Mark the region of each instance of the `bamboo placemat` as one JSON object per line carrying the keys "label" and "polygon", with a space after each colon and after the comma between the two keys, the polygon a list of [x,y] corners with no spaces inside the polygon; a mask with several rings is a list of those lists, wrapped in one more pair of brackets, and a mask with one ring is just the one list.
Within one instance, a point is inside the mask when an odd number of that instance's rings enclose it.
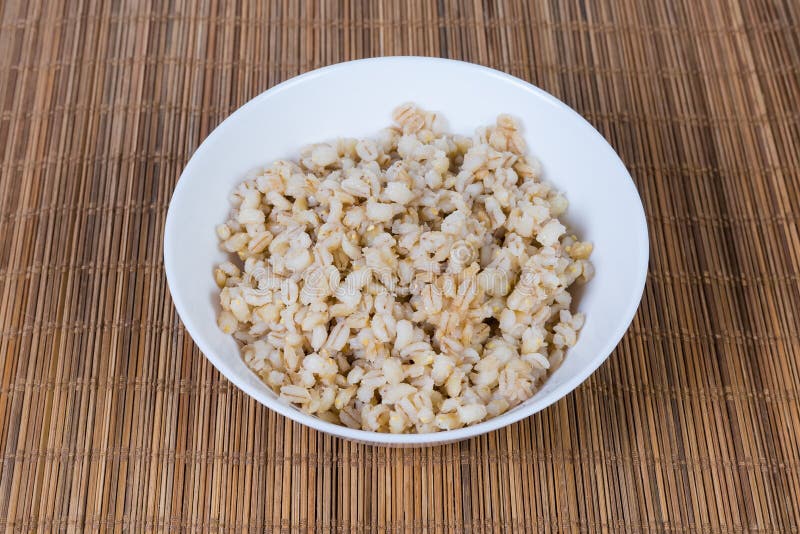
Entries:
{"label": "bamboo placemat", "polygon": [[[292,2],[121,2],[12,0],[0,3],[0,447],[0,526],[10,531],[89,530],[140,530],[439,531],[605,530],[612,531],[797,532],[800,525],[800,232],[800,5],[795,1],[613,2],[343,1],[309,5]],[[419,450],[392,450],[356,445],[315,433],[270,412],[235,389],[206,362],[180,324],[167,290],[162,259],[162,231],[170,194],[183,166],[204,137],[230,112],[266,88],[306,70],[353,58],[397,54],[443,55],[488,65],[529,80],[575,107],[609,139],[631,171],[645,203],[652,248],[647,288],[632,327],[608,362],[575,392],[550,408],[505,430],[455,445]]]}

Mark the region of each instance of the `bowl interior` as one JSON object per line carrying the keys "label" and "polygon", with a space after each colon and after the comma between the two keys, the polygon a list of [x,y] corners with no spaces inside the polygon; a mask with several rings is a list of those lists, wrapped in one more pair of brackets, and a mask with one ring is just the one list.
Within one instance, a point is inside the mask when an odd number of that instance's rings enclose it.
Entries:
{"label": "bowl interior", "polygon": [[[172,297],[185,326],[202,351],[227,378],[263,403],[285,415],[316,428],[353,439],[388,444],[436,443],[459,439],[497,428],[542,409],[572,390],[603,362],[627,329],[640,300],[646,274],[648,247],[645,218],[638,193],[615,152],[585,120],[553,97],[520,80],[493,70],[461,62],[423,58],[383,58],[339,64],[303,75],[259,95],[224,121],[200,146],[182,174],[171,201],[165,232],[165,266]],[[564,219],[581,239],[594,242],[595,278],[582,289],[577,309],[586,313],[587,320],[576,345],[532,399],[508,413],[474,427],[437,434],[393,436],[353,430],[322,422],[283,403],[243,364],[236,342],[217,328],[218,291],[212,276],[214,266],[228,257],[218,247],[214,227],[228,218],[230,193],[247,172],[281,158],[295,158],[301,146],[342,136],[369,136],[390,124],[393,107],[409,101],[443,114],[451,132],[470,134],[480,125],[492,124],[498,114],[507,112],[520,120],[530,153],[542,162],[545,178],[566,194],[570,204]]]}

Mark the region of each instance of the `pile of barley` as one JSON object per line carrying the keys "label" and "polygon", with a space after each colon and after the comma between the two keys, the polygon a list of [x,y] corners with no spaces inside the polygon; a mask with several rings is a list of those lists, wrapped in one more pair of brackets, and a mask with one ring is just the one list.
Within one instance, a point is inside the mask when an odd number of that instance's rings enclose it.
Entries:
{"label": "pile of barley", "polygon": [[562,360],[584,322],[582,314],[570,312],[571,296],[567,289],[578,279],[589,280],[593,271],[588,259],[593,246],[570,236],[558,218],[568,206],[564,196],[539,179],[539,163],[524,156],[525,144],[513,119],[500,115],[495,126],[478,129],[472,138],[444,133],[442,117],[407,104],[394,111],[395,126],[384,130],[374,139],[340,139],[333,144],[316,144],[302,151],[299,162],[279,161],[247,178],[234,192],[231,219],[216,230],[225,250],[237,254],[243,265],[225,262],[214,272],[221,291],[220,327],[242,342],[244,360],[280,397],[327,421],[379,432],[430,432],[470,425],[500,414],[531,397],[547,373]]}

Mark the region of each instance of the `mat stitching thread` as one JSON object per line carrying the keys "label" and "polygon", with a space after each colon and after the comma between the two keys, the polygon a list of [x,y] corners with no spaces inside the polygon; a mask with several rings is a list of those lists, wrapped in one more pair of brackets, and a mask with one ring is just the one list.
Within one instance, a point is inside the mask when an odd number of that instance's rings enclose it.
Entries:
{"label": "mat stitching thread", "polygon": [[[92,323],[76,321],[70,322],[62,322],[37,320],[20,328],[0,330],[0,337],[12,338],[28,334],[48,335],[56,332],[65,331],[75,334],[89,332],[125,329],[130,329],[134,331],[146,330],[155,330],[163,332],[184,331],[183,325],[177,324],[169,324],[158,321],[147,320],[143,322],[139,320],[117,321],[103,321],[99,323]],[[794,341],[800,339],[800,334],[757,334],[745,332],[699,333],[683,331],[649,330],[633,327],[627,331],[626,336],[634,336],[644,339],[651,339],[659,341],[669,339],[686,342],[709,341],[740,344],[774,344],[781,341]]]}
{"label": "mat stitching thread", "polygon": [[503,17],[495,17],[484,20],[450,14],[444,19],[433,19],[413,18],[400,21],[371,19],[345,21],[335,18],[328,19],[285,17],[274,20],[238,16],[215,16],[184,14],[136,14],[122,15],[112,14],[71,16],[47,19],[44,24],[40,18],[24,18],[2,23],[0,29],[27,30],[29,26],[44,27],[57,27],[80,23],[89,24],[103,22],[111,24],[120,23],[132,24],[145,22],[164,23],[178,22],[183,23],[213,23],[217,26],[233,25],[285,29],[288,25],[312,29],[352,29],[411,28],[424,29],[432,27],[446,28],[450,27],[470,29],[526,29],[540,28],[579,32],[639,33],[646,35],[656,33],[682,36],[731,35],[770,32],[795,32],[800,29],[800,25],[774,21],[714,27],[701,27],[685,29],[679,26],[658,24],[628,24],[617,22],[600,23],[596,22],[537,20]]}
{"label": "mat stitching thread", "polygon": [[47,321],[37,320],[20,328],[0,331],[0,337],[16,337],[27,334],[36,333],[45,335],[57,332],[66,331],[75,334],[79,333],[128,329],[132,331],[139,331],[146,330],[150,331],[169,332],[184,331],[182,324],[172,324],[161,321],[148,320],[143,321],[137,320],[102,321],[98,323],[91,323],[78,321],[66,322]]}
{"label": "mat stitching thread", "polygon": [[742,332],[706,333],[695,333],[683,331],[651,330],[646,330],[636,327],[632,327],[625,335],[633,335],[645,339],[652,339],[657,341],[668,340],[674,340],[688,343],[703,342],[714,342],[731,343],[744,345],[749,344],[774,344],[780,341],[794,341],[800,339],[800,334],[755,334]]}
{"label": "mat stitching thread", "polygon": [[[646,178],[636,173],[643,173],[648,176],[655,174],[681,174],[689,177],[700,176],[710,176],[716,178],[738,178],[744,174],[762,177],[771,176],[775,174],[789,174],[800,173],[800,165],[788,164],[784,165],[738,166],[722,166],[714,167],[689,164],[662,163],[656,164],[633,160],[625,163],[626,168],[639,179]],[[88,156],[74,155],[54,157],[51,155],[38,159],[23,158],[0,162],[0,168],[12,168],[19,170],[42,168],[52,165],[63,164],[92,164],[137,162],[144,163],[174,164],[183,163],[188,160],[188,156],[180,152],[168,154],[131,154],[119,153],[100,156]],[[227,113],[222,110],[221,115]]]}
{"label": "mat stitching thread", "polygon": [[[77,263],[48,265],[38,262],[22,269],[6,270],[0,270],[0,280],[4,279],[53,273],[63,274],[68,272],[85,271],[108,272],[112,270],[119,272],[137,272],[142,271],[146,273],[165,270],[163,260],[159,260],[132,262],[128,261],[75,264]],[[796,280],[800,277],[800,273],[777,274],[761,273],[753,275],[733,274],[722,272],[705,272],[701,273],[687,272],[674,272],[666,270],[656,270],[652,269],[648,271],[648,276],[657,279],[691,280],[704,283],[708,280],[723,282],[735,282],[745,284],[757,284],[765,281],[774,282],[787,282]]]}
{"label": "mat stitching thread", "polygon": [[[117,379],[104,381],[94,378],[56,381],[52,380],[18,380],[6,387],[0,388],[0,394],[23,393],[52,393],[63,390],[92,390],[101,391],[134,389],[132,391],[154,391],[164,393],[191,394],[207,391],[221,395],[241,393],[227,381],[201,383],[188,379],[170,379],[160,378],[152,379],[138,378],[132,379],[122,376]],[[636,395],[715,401],[743,400],[771,402],[793,402],[800,399],[800,392],[791,389],[779,390],[770,389],[760,390],[751,390],[739,389],[728,386],[705,386],[699,389],[692,389],[687,387],[648,385],[633,385],[618,383],[599,383],[595,381],[589,381],[580,386],[582,390],[595,392],[609,396]]]}
{"label": "mat stitching thread", "polygon": [[783,275],[781,274],[761,274],[752,276],[748,275],[735,275],[724,273],[688,273],[684,272],[672,273],[668,271],[657,272],[648,272],[648,277],[659,282],[671,284],[682,282],[689,282],[695,284],[726,283],[730,283],[745,286],[750,286],[763,285],[768,283],[775,284],[782,284],[800,281],[800,274],[796,273]]}
{"label": "mat stitching thread", "polygon": [[772,175],[774,173],[789,173],[800,172],[800,165],[768,165],[748,167],[749,166],[742,166],[726,167],[722,166],[716,167],[669,163],[657,164],[642,162],[627,162],[625,165],[628,170],[633,172],[637,171],[652,174],[660,172],[671,173],[678,173],[690,175],[712,175],[716,177],[725,177],[729,175],[751,174],[763,177]]}
{"label": "mat stitching thread", "polygon": [[739,389],[728,386],[720,387],[706,386],[696,389],[692,389],[688,387],[668,386],[660,386],[651,384],[639,385],[632,385],[617,383],[598,383],[594,381],[590,381],[581,386],[581,390],[598,392],[604,395],[622,397],[629,395],[643,395],[649,397],[666,397],[675,399],[713,401],[722,401],[726,402],[739,400],[771,402],[793,402],[800,399],[800,392],[792,389],[776,390],[771,389],[757,390],[751,390]]}
{"label": "mat stitching thread", "polygon": [[169,202],[148,202],[146,203],[118,204],[108,205],[98,205],[90,203],[85,206],[78,204],[64,204],[56,206],[49,206],[10,213],[0,213],[0,224],[17,220],[22,220],[49,215],[70,214],[74,214],[79,212],[83,215],[110,214],[116,212],[139,214],[151,212],[166,212],[169,206]]}
{"label": "mat stitching thread", "polygon": [[270,453],[237,452],[193,451],[180,452],[167,449],[153,449],[149,447],[110,447],[106,449],[96,449],[79,451],[50,449],[6,453],[2,456],[3,462],[75,461],[142,461],[146,460],[166,463],[211,464],[219,462],[231,465],[242,465],[262,467],[280,464],[296,466],[349,468],[382,468],[402,465],[409,466],[454,465],[469,466],[487,462],[491,464],[505,463],[522,464],[546,462],[564,464],[642,464],[650,466],[665,466],[675,470],[704,470],[714,468],[724,470],[741,470],[773,472],[800,473],[800,461],[792,460],[785,461],[767,457],[735,459],[700,457],[690,457],[684,458],[674,455],[670,458],[662,458],[650,453],[640,453],[635,450],[626,455],[610,451],[581,449],[570,451],[546,452],[536,449],[526,449],[507,451],[494,451],[483,454],[475,454],[468,451],[456,452],[444,452],[437,449],[416,457],[411,453],[403,453],[393,457],[387,457],[386,453],[354,452],[349,455],[328,453],[320,454],[295,454],[288,456],[280,456]]}
{"label": "mat stitching thread", "polygon": [[[100,66],[116,68],[161,67],[186,67],[219,70],[242,69],[251,73],[277,73],[283,78],[325,66],[321,61],[272,61],[268,59],[258,62],[241,59],[231,61],[202,57],[148,57],[61,60],[44,63],[17,63],[0,67],[0,72],[10,73],[14,72],[35,74],[76,68],[80,69]],[[491,63],[494,68],[505,71],[553,72],[572,75],[616,77],[620,76],[670,79],[698,77],[706,78],[741,79],[756,77],[764,78],[795,75],[800,73],[800,64],[782,64],[773,66],[768,69],[754,67],[739,69],[728,69],[714,66],[706,68],[657,67],[645,68],[638,66],[611,67],[595,65],[571,65],[548,63],[538,63],[527,61],[503,60]],[[30,113],[45,113],[36,111],[14,112],[5,111],[0,114],[0,120],[7,120],[12,116],[28,118]],[[111,107],[115,109],[134,109],[134,106],[120,105]],[[183,106],[178,109],[200,112],[199,108]],[[742,121],[748,120],[747,116],[741,116]],[[223,108],[204,108],[215,110]],[[141,104],[145,106],[154,104]]]}
{"label": "mat stitching thread", "polygon": [[753,224],[796,224],[800,219],[800,213],[791,213],[786,213],[760,217],[745,215],[740,217],[736,217],[725,215],[682,215],[658,214],[646,215],[646,219],[651,222],[663,224],[701,224],[713,226],[735,226]]}
{"label": "mat stitching thread", "polygon": [[98,156],[83,156],[74,154],[67,156],[54,157],[50,155],[37,159],[25,158],[0,163],[0,168],[17,171],[40,170],[53,165],[90,165],[138,163],[159,164],[169,165],[179,163],[184,164],[189,159],[182,153],[177,152],[173,154],[109,154]]}
{"label": "mat stitching thread", "polygon": [[316,521],[308,520],[292,521],[286,518],[276,522],[271,520],[243,522],[237,521],[222,522],[214,519],[207,521],[193,521],[176,517],[170,518],[111,519],[95,517],[85,519],[67,518],[25,518],[14,521],[0,520],[0,527],[13,528],[18,531],[26,531],[31,529],[76,527],[83,528],[139,528],[209,530],[207,529],[235,532],[245,529],[259,532],[278,529],[283,533],[307,530],[314,523],[314,532],[339,532],[352,531],[359,532],[392,531],[403,532],[409,529],[415,532],[427,532],[431,529],[445,529],[457,532],[471,532],[474,527],[491,530],[515,528],[519,530],[546,526],[558,528],[602,529],[617,532],[701,532],[711,534],[726,534],[750,532],[765,533],[798,532],[794,526],[788,531],[768,527],[744,526],[739,524],[716,526],[706,523],[679,523],[668,521],[639,522],[635,521],[598,521],[539,516],[531,518],[532,524],[522,520],[516,521],[482,520],[464,521],[420,520],[408,521],[404,520],[384,521],[380,523],[332,519]]}
{"label": "mat stitching thread", "polygon": [[[237,105],[221,106],[206,106],[151,102],[139,104],[81,104],[71,105],[57,104],[42,110],[32,109],[6,110],[0,113],[0,120],[24,120],[39,119],[73,113],[81,113],[100,114],[125,112],[136,113],[178,112],[203,115],[227,114],[236,109]],[[740,124],[759,125],[779,123],[800,123],[800,113],[768,114],[770,113],[723,115],[688,114],[659,115],[653,113],[624,111],[602,112],[584,108],[580,114],[591,120],[606,121],[651,122],[669,124],[716,126],[723,124]],[[184,58],[174,58],[175,63],[185,66],[193,61],[201,65],[207,66],[208,59],[188,60]],[[170,63],[170,59],[142,58],[142,62],[162,66]],[[643,74],[627,69],[608,69],[610,74],[616,75],[629,73],[635,75]],[[585,66],[586,74],[594,74],[604,69],[594,66]],[[577,73],[585,69],[572,66],[568,72]],[[114,66],[113,60],[96,63],[106,66]],[[800,66],[796,66],[791,74],[800,73]],[[553,69],[567,69],[563,66],[552,65]],[[136,58],[119,61],[130,63]],[[53,64],[59,68],[71,65]],[[319,65],[306,65],[310,69]],[[550,68],[547,66],[539,66],[535,68]],[[287,64],[282,63],[284,69]]]}
{"label": "mat stitching thread", "polygon": [[637,122],[663,124],[673,124],[709,127],[723,125],[735,125],[746,124],[756,126],[768,125],[780,122],[787,122],[793,124],[800,122],[800,114],[794,113],[779,116],[766,114],[752,115],[713,116],[677,114],[671,115],[643,114],[621,111],[607,113],[585,110],[580,113],[590,121]]}
{"label": "mat stitching thread", "polygon": [[[148,202],[127,204],[99,205],[90,203],[85,206],[78,204],[65,204],[57,206],[49,206],[10,213],[0,213],[0,223],[39,217],[45,215],[81,212],[82,215],[109,214],[115,212],[133,213],[166,212],[169,206],[169,202]],[[800,220],[800,213],[789,212],[762,216],[745,215],[739,216],[724,214],[715,215],[701,214],[650,214],[646,215],[646,220],[658,223],[701,223],[713,225],[737,225],[755,223],[794,223]]]}
{"label": "mat stitching thread", "polygon": [[8,279],[23,276],[30,276],[44,274],[51,274],[55,273],[62,274],[73,272],[87,271],[100,274],[107,274],[112,271],[133,273],[136,272],[142,272],[146,274],[154,272],[159,272],[165,270],[163,259],[158,260],[133,262],[126,261],[89,263],[75,264],[76,263],[64,264],[46,265],[39,263],[33,265],[25,268],[9,271],[0,271],[0,280]]}

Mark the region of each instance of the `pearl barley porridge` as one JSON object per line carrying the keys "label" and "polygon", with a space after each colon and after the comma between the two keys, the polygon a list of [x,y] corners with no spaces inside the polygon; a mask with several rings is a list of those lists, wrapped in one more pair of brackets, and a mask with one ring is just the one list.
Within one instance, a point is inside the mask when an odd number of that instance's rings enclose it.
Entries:
{"label": "pearl barley porridge", "polygon": [[401,433],[448,430],[477,423],[500,414],[531,397],[551,369],[560,363],[584,322],[583,314],[570,312],[572,283],[592,278],[591,244],[577,240],[558,219],[567,209],[566,197],[541,180],[538,162],[525,155],[526,147],[513,118],[501,114],[493,126],[479,128],[471,138],[445,133],[443,117],[408,104],[393,111],[394,124],[371,139],[342,139],[305,148],[297,162],[280,160],[251,175],[233,192],[231,218],[216,229],[223,248],[239,259],[219,265],[214,276],[221,289],[219,327],[240,341],[245,361],[281,398],[327,421],[370,431]]}

